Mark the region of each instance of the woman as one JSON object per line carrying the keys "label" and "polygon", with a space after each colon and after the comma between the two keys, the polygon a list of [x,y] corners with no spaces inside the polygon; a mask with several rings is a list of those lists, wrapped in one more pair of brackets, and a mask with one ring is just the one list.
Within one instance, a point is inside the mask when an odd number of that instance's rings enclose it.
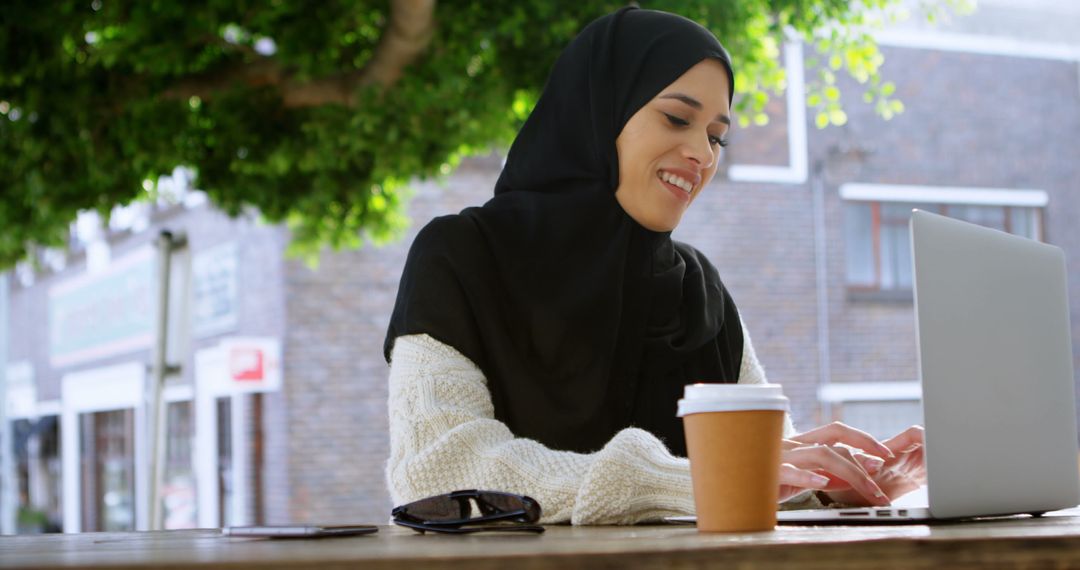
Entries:
{"label": "woman", "polygon": [[[544,507],[544,522],[626,524],[694,511],[682,424],[675,414],[676,401],[687,383],[766,381],[734,303],[715,269],[698,250],[670,239],[670,232],[712,178],[730,126],[733,76],[729,55],[709,31],[684,17],[629,7],[590,23],[561,55],[536,106],[512,146],[492,199],[482,207],[435,219],[420,232],[410,251],[384,347],[390,370],[391,455],[387,468],[388,484],[395,504],[462,488],[488,488],[531,495]],[[830,489],[825,501],[883,504],[918,485],[921,477],[921,433],[915,428],[885,443],[838,423],[798,435],[787,421],[781,496],[787,499],[804,490]]]}

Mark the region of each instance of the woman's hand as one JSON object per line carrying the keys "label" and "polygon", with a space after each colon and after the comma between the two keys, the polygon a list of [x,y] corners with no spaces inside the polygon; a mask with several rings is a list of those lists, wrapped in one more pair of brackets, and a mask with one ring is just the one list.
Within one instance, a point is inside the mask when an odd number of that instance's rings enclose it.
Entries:
{"label": "woman's hand", "polygon": [[782,502],[806,489],[829,490],[844,490],[858,495],[861,502],[873,505],[886,505],[890,502],[887,496],[861,464],[856,451],[843,446],[833,446],[817,443],[806,444],[793,440],[784,440],[781,457],[779,498]]}
{"label": "woman's hand", "polygon": [[859,462],[872,470],[881,467],[885,459],[894,457],[893,451],[887,446],[865,432],[839,422],[832,423],[795,435],[790,439],[805,444],[839,445],[856,450]]}
{"label": "woman's hand", "polygon": [[[918,488],[925,483],[924,429],[920,426],[913,426],[883,443],[894,456],[885,460],[882,466],[873,476],[874,481],[890,499],[894,500]],[[829,497],[836,502],[859,505],[870,504],[863,500],[863,495],[855,486],[848,489],[827,490]]]}
{"label": "woman's hand", "polygon": [[805,489],[825,490],[834,501],[862,505],[888,505],[890,501],[918,487],[926,477],[921,449],[922,441],[922,429],[915,426],[884,443],[878,441],[867,433],[839,422],[835,422],[794,436],[791,440],[785,440],[782,455],[780,499],[785,500]]}

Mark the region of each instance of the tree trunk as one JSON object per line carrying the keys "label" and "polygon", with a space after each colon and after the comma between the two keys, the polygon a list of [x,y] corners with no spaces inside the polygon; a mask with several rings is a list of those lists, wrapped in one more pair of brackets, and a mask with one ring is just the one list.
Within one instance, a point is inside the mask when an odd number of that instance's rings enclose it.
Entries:
{"label": "tree trunk", "polygon": [[294,108],[330,104],[355,105],[354,93],[358,88],[373,84],[388,88],[400,78],[406,66],[415,61],[431,41],[435,25],[434,18],[435,0],[392,0],[389,19],[372,58],[364,68],[353,73],[321,78],[306,82],[301,82],[291,77],[275,62],[269,58],[251,63],[219,70],[188,79],[165,91],[163,97],[187,99],[195,95],[205,100],[212,99],[215,93],[224,90],[236,83],[258,86],[271,85],[279,89],[286,107]]}

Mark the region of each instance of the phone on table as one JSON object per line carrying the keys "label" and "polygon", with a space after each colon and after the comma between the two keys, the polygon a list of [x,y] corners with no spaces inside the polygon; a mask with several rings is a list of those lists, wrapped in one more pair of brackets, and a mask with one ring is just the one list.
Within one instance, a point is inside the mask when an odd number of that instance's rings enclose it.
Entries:
{"label": "phone on table", "polygon": [[233,537],[258,538],[313,538],[350,536],[377,533],[378,527],[374,525],[271,525],[267,526],[250,526],[226,527],[221,530],[223,535]]}

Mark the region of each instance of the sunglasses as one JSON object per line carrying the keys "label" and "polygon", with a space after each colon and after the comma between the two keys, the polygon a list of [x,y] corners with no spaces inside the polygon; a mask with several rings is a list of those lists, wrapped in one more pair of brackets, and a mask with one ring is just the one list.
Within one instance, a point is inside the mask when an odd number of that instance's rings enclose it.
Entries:
{"label": "sunglasses", "polygon": [[456,534],[489,531],[503,531],[544,532],[544,527],[534,524],[541,516],[541,507],[537,501],[526,496],[494,491],[472,490],[459,490],[447,494],[430,497],[392,508],[393,522],[398,525],[408,527],[423,533],[427,531]]}

